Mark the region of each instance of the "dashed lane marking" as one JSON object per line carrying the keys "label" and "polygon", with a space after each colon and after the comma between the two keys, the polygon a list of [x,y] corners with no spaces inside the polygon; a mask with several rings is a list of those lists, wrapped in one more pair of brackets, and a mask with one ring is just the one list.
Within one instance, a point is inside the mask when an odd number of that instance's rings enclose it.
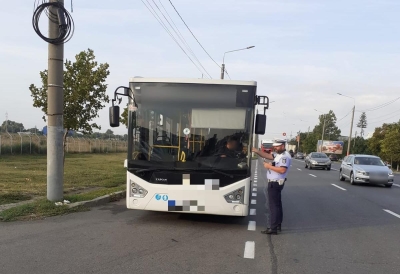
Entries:
{"label": "dashed lane marking", "polygon": [[318,177],[312,174],[309,174],[311,176],[316,177]]}
{"label": "dashed lane marking", "polygon": [[393,212],[389,210],[385,209],[383,209],[384,211],[398,218],[400,218],[400,215]]}
{"label": "dashed lane marking", "polygon": [[254,259],[255,249],[255,242],[253,241],[248,241],[245,243],[244,258],[253,259]]}
{"label": "dashed lane marking", "polygon": [[249,221],[248,228],[248,230],[253,231],[257,230],[256,229],[256,221]]}
{"label": "dashed lane marking", "polygon": [[297,168],[297,170],[301,171],[301,169]]}
{"label": "dashed lane marking", "polygon": [[335,184],[330,184],[333,186],[342,190],[346,191],[347,190]]}
{"label": "dashed lane marking", "polygon": [[250,209],[250,215],[256,215],[256,209]]}
{"label": "dashed lane marking", "polygon": [[258,194],[253,192],[252,195],[254,197],[258,196],[256,195]]}
{"label": "dashed lane marking", "polygon": [[251,204],[255,204],[254,205],[256,204],[256,200],[251,200]]}

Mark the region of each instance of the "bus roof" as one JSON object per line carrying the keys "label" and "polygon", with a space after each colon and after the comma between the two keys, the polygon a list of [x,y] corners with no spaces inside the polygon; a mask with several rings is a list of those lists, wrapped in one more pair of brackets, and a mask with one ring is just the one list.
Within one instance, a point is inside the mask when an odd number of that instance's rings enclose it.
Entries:
{"label": "bus roof", "polygon": [[151,78],[137,77],[133,77],[129,79],[131,83],[167,83],[190,84],[197,84],[230,85],[234,85],[253,86],[257,86],[257,82],[255,81],[243,81],[235,80],[213,79],[208,79],[186,78]]}

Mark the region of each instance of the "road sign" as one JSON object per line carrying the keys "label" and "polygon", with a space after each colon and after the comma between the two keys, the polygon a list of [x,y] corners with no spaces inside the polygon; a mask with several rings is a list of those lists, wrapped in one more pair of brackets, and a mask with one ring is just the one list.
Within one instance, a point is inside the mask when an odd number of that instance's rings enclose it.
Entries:
{"label": "road sign", "polygon": [[286,136],[286,133],[284,131],[283,136]]}

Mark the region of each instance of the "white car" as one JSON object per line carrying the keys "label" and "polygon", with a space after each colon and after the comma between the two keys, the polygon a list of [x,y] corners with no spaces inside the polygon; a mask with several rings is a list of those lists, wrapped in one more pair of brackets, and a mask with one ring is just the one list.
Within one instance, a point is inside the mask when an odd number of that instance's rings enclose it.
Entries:
{"label": "white car", "polygon": [[342,181],[349,178],[350,184],[370,184],[383,185],[386,187],[391,187],[394,180],[394,176],[392,170],[388,168],[380,158],[376,156],[370,155],[363,155],[351,154],[353,155],[346,156],[342,162],[339,172],[339,179]]}

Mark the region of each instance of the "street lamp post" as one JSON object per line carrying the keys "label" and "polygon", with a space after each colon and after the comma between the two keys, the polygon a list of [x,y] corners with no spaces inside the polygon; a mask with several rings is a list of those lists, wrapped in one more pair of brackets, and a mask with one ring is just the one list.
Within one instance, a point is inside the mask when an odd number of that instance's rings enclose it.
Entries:
{"label": "street lamp post", "polygon": [[223,58],[223,62],[221,68],[221,79],[224,79],[225,65],[224,60],[226,52],[227,53],[238,51],[250,49],[256,47],[254,46],[250,46],[245,48],[229,51],[225,52]]}
{"label": "street lamp post", "polygon": [[[326,118],[326,114],[323,114],[323,125],[321,143],[320,152],[322,152],[324,137],[325,126]],[[319,112],[323,113],[322,112],[315,109],[314,109],[315,111]]]}
{"label": "street lamp post", "polygon": [[353,123],[354,119],[355,105],[355,98],[345,95],[341,94],[342,93],[337,93],[338,95],[350,98],[354,100],[354,103],[352,113],[352,117],[350,131],[348,142],[347,149],[347,157],[350,153],[348,152],[350,152],[350,148],[352,133]]}

